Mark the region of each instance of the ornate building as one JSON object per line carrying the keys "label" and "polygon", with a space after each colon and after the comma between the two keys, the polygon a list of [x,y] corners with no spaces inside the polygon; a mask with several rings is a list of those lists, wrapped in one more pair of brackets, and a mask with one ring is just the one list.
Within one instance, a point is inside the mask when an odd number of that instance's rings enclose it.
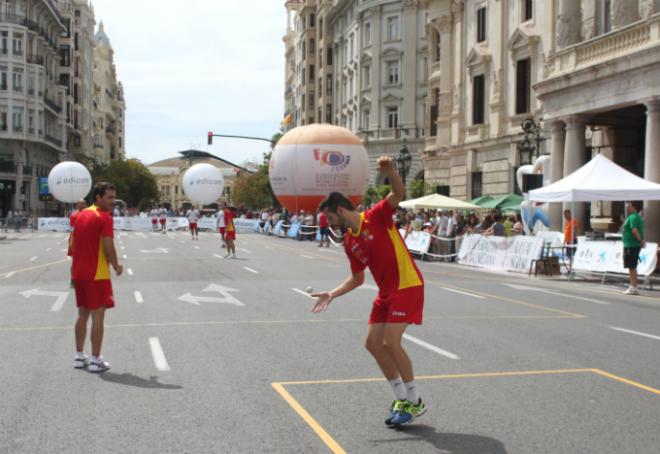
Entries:
{"label": "ornate building", "polygon": [[103,22],[100,22],[98,31],[95,36],[96,42],[96,48],[94,54],[93,76],[94,90],[94,145],[95,151],[94,156],[97,162],[106,164],[115,159],[123,159],[125,155],[125,113],[126,107],[122,84],[117,79],[116,69],[114,63],[114,52],[104,28]]}

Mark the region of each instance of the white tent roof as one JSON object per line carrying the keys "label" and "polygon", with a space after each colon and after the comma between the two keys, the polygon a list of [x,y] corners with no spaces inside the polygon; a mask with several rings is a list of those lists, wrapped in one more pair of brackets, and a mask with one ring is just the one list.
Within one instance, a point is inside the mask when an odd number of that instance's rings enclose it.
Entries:
{"label": "white tent roof", "polygon": [[654,183],[634,175],[611,161],[604,156],[599,154],[585,165],[566,177],[545,187],[529,191],[529,197],[530,201],[551,202],[581,202],[601,200],[610,201],[660,200],[660,184]]}
{"label": "white tent roof", "polygon": [[474,209],[472,210],[482,209],[481,207],[465,202],[438,194],[433,194],[414,199],[408,200],[399,203],[399,206],[410,209],[417,209],[421,208],[432,209]]}

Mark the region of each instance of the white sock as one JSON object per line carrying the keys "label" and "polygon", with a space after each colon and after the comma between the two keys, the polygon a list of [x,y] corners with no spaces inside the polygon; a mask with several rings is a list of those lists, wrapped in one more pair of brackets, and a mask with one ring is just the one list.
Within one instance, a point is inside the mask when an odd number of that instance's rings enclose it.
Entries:
{"label": "white sock", "polygon": [[80,351],[78,351],[75,356],[77,357],[75,358],[84,358],[84,352]]}
{"label": "white sock", "polygon": [[92,357],[91,361],[97,363],[101,362],[102,360],[102,356],[92,356]]}
{"label": "white sock", "polygon": [[405,400],[407,397],[407,392],[403,382],[400,377],[389,381],[389,383],[393,391],[396,400]]}
{"label": "white sock", "polygon": [[407,400],[411,402],[416,405],[419,403],[419,397],[414,379],[413,381],[412,381],[405,383],[404,383],[407,393]]}

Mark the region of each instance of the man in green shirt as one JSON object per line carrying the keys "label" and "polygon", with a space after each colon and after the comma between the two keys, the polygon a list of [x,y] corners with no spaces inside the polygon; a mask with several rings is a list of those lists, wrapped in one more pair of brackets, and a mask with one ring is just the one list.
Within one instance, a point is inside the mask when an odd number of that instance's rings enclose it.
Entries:
{"label": "man in green shirt", "polygon": [[626,209],[628,215],[623,225],[622,238],[624,249],[624,267],[629,269],[630,283],[628,289],[623,293],[629,295],[639,295],[637,288],[638,275],[637,274],[637,266],[639,259],[640,250],[645,247],[645,243],[643,239],[644,233],[644,225],[643,220],[638,213],[636,202],[627,202]]}

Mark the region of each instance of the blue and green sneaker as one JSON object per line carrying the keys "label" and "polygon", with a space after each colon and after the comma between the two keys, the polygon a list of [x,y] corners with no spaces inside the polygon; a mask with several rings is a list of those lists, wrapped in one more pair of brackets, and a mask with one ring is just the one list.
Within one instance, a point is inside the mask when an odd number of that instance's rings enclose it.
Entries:
{"label": "blue and green sneaker", "polygon": [[398,412],[391,420],[390,425],[395,426],[399,426],[404,424],[408,424],[412,422],[417,418],[423,415],[427,410],[424,403],[421,398],[420,398],[418,403],[416,405],[411,402],[407,400],[402,402],[404,402],[403,409]]}
{"label": "blue and green sneaker", "polygon": [[392,425],[392,421],[397,414],[404,410],[405,407],[408,402],[407,400],[393,400],[390,409],[390,413],[389,417],[385,421],[386,426]]}

